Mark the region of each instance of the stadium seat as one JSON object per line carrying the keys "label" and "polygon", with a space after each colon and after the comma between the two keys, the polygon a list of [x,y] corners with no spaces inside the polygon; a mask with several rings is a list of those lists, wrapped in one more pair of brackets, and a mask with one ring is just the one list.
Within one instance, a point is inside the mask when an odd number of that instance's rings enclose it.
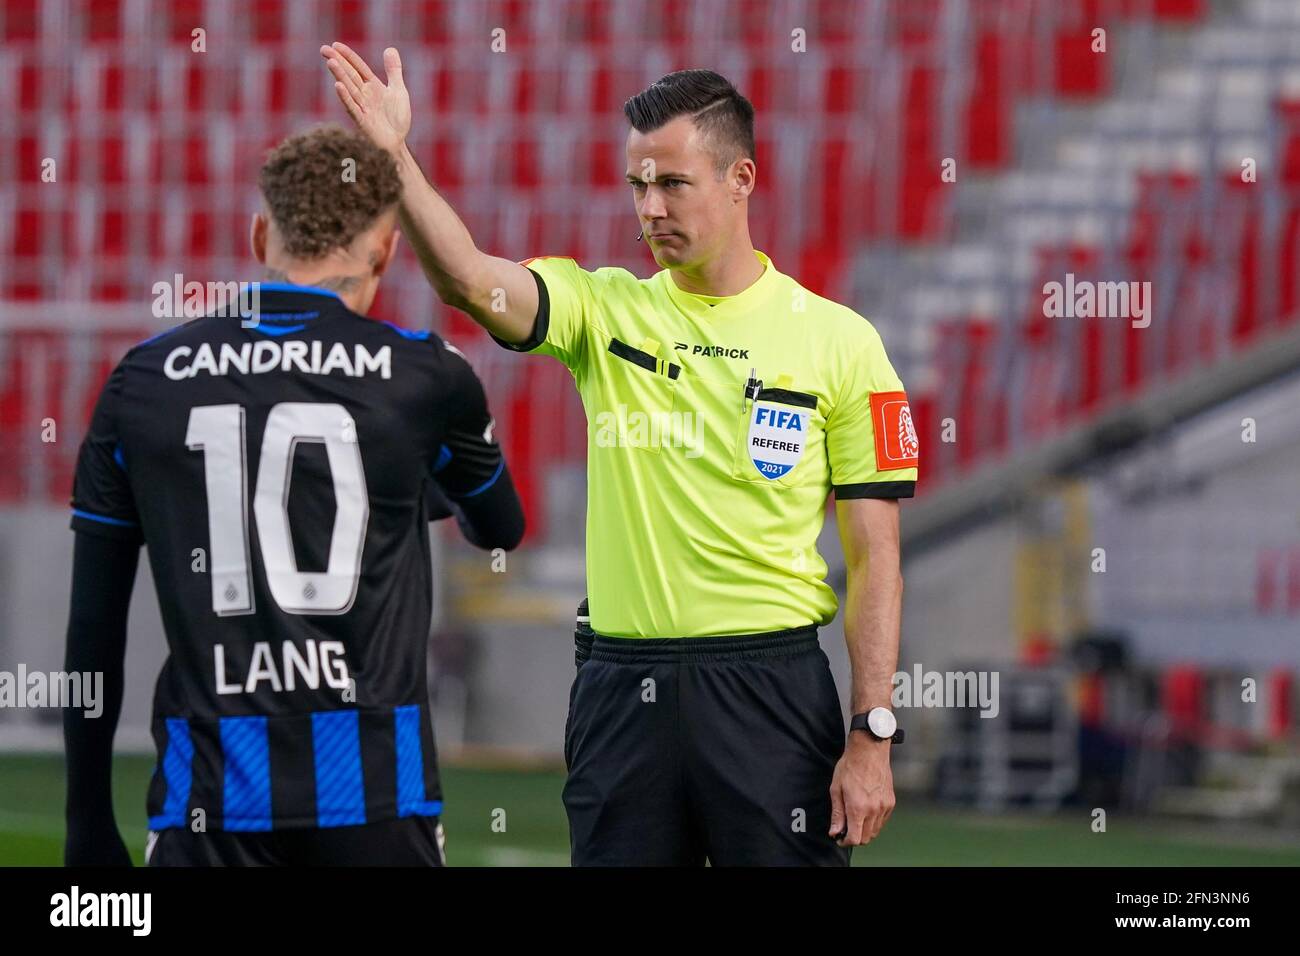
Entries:
{"label": "stadium seat", "polygon": [[1206,714],[1206,674],[1198,665],[1184,664],[1168,667],[1162,675],[1161,686],[1161,708],[1173,735],[1187,739],[1193,739],[1204,723]]}
{"label": "stadium seat", "polygon": [[[977,452],[938,449],[925,474],[959,477],[981,457],[1007,447],[1007,435],[1045,437],[1073,416],[1097,414],[1117,389],[1130,396],[1251,342],[1300,313],[1300,64],[1289,39],[1298,20],[1289,0],[1249,0],[1227,17],[1201,0],[989,0],[980,4],[811,2],[807,5],[808,53],[793,53],[781,3],[740,0],[716,8],[726,33],[725,68],[757,107],[760,189],[750,208],[755,242],[808,287],[849,297],[853,268],[890,248],[915,257],[908,283],[969,299],[971,284],[949,281],[963,266],[953,238],[998,253],[983,269],[1005,303],[1001,310],[947,309],[895,292],[900,311],[868,299],[861,309],[901,341],[914,319],[963,343],[951,354],[932,344],[899,372],[910,382],[926,369],[955,377],[952,395],[913,390],[918,425],[928,436],[957,401],[980,401]],[[108,298],[121,298],[138,276],[213,268],[244,256],[249,169],[289,129],[320,119],[341,120],[329,86],[295,33],[312,24],[377,53],[376,12],[359,0],[253,0],[232,25],[243,48],[236,64],[222,54],[223,37],[210,35],[204,59],[189,51],[190,30],[218,9],[206,0],[179,0],[161,7],[146,48],[128,35],[130,0],[87,0],[72,19],[87,47],[64,83],[49,82],[40,5],[0,0],[0,73],[17,119],[0,143],[2,294],[17,299],[54,298],[67,274]],[[623,183],[622,102],[661,70],[713,61],[699,4],[684,0],[581,1],[557,18],[526,2],[476,7],[435,1],[395,4],[410,86],[421,103],[412,148],[434,182],[463,212],[481,246],[525,255],[568,251],[590,268],[617,262],[652,271]],[[1111,343],[1086,326],[1072,334],[1042,321],[1040,283],[1072,266],[1067,249],[1094,249],[1093,268],[1168,277],[1183,337],[1128,328]],[[1128,28],[1184,30],[1179,60],[1152,74],[1149,94],[1134,95],[1116,69],[1115,52],[1091,53],[1091,29],[1099,22],[1117,36]],[[1048,400],[1018,412],[991,383],[1005,350]],[[1205,175],[1241,143],[1257,144],[1261,189]],[[592,196],[578,215],[559,215],[550,197],[566,176]],[[510,57],[484,54],[481,41],[495,15],[508,29]],[[41,160],[55,155],[67,192],[39,192]],[[1054,127],[1050,115],[1065,102],[1089,109],[1088,122]],[[427,293],[414,270],[384,303]],[[940,181],[940,161],[958,158],[958,183]],[[1022,161],[1018,143],[1056,145]],[[627,31],[636,29],[637,57],[626,56]],[[84,197],[108,192],[114,198],[97,205]]]}

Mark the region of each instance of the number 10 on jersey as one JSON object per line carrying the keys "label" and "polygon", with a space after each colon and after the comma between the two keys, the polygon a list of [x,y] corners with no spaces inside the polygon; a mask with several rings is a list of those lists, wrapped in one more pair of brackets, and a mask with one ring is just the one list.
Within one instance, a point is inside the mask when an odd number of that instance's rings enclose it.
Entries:
{"label": "number 10 on jersey", "polygon": [[[369,509],[365,478],[352,416],[337,403],[279,403],[271,408],[264,430],[253,502],[258,542],[271,596],[284,612],[296,614],[340,614],[348,612],[356,596]],[[203,452],[210,548],[209,563],[213,608],[220,617],[254,613],[247,497],[248,467],[244,406],[228,404],[192,408],[185,438],[188,449]],[[301,442],[322,443],[326,449],[337,508],[325,572],[299,572],[294,554],[287,505],[296,447]]]}

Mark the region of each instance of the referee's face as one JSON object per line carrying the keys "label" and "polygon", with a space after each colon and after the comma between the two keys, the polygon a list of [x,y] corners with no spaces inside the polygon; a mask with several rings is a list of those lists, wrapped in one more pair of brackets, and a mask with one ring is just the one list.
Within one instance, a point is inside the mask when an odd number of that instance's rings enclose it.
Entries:
{"label": "referee's face", "polygon": [[714,258],[728,246],[746,212],[744,201],[752,184],[739,183],[733,174],[735,165],[720,182],[714,174],[714,155],[702,141],[690,117],[681,116],[646,134],[632,128],[627,140],[627,180],[632,189],[636,210],[645,238],[658,264],[667,268],[689,267]]}

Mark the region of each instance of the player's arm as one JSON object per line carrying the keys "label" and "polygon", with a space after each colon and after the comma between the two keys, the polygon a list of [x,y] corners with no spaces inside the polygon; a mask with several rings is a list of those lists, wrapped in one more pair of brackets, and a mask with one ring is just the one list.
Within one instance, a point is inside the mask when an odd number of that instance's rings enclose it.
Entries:
{"label": "player's arm", "polygon": [[122,700],[127,613],[141,546],[144,538],[127,470],[130,459],[123,446],[119,420],[125,377],[125,361],[114,370],[101,392],[86,435],[80,447],[73,481],[71,526],[76,533],[69,618],[65,656],[66,671],[104,675],[102,709],[92,715],[80,710],[65,709],[63,715],[67,768],[65,861],[69,864],[131,865],[116,826],[111,797],[112,744]]}
{"label": "player's arm", "polygon": [[426,506],[428,513],[428,521],[432,523],[441,520],[454,516],[454,510],[439,486],[434,481],[426,486]]}
{"label": "player's arm", "polygon": [[511,260],[487,254],[478,249],[464,223],[428,181],[404,142],[411,126],[411,110],[398,52],[390,47],[383,53],[388,82],[381,81],[357,53],[340,42],[320,49],[334,78],[337,95],[361,131],[395,158],[402,185],[400,212],[403,233],[415,252],[427,279],[443,302],[467,313],[490,333],[505,342],[518,345],[531,339],[538,310],[539,296],[534,277],[527,268]]}
{"label": "player's arm", "polygon": [[[850,713],[859,714],[876,707],[890,707],[893,675],[896,671],[900,636],[902,585],[900,569],[898,501],[890,498],[863,498],[846,498],[836,502],[836,516],[847,569],[844,627],[851,669]],[[877,836],[896,805],[889,760],[892,743],[875,739],[862,732],[850,732],[843,759],[836,766],[831,792],[832,804],[831,835],[845,834],[841,845],[862,845]]]}
{"label": "player's arm", "polygon": [[451,388],[447,401],[450,410],[448,426],[432,468],[433,477],[467,541],[479,548],[512,550],[521,542],[525,529],[523,509],[502,450],[494,435],[494,424],[481,383],[468,362],[457,352],[447,349],[445,355],[449,367]]}
{"label": "player's arm", "polygon": [[129,604],[139,557],[139,545],[133,541],[78,532],[75,536],[71,598],[64,664],[65,673],[102,674],[102,693],[96,713],[69,707],[62,711],[66,761],[66,828],[64,863],[69,866],[130,866],[132,861],[116,825],[111,787],[113,741],[124,694],[124,662]]}

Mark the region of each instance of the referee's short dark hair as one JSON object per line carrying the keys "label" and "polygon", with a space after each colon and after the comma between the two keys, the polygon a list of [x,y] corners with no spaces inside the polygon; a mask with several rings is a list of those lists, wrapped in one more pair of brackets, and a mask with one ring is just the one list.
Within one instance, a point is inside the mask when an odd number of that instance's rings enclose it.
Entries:
{"label": "referee's short dark hair", "polygon": [[737,91],[727,79],[714,71],[703,69],[689,69],[669,73],[625,102],[623,112],[633,128],[642,133],[648,133],[661,127],[678,116],[689,115],[715,157],[715,176],[720,179],[733,162],[741,158],[755,159],[754,109],[750,101]]}

